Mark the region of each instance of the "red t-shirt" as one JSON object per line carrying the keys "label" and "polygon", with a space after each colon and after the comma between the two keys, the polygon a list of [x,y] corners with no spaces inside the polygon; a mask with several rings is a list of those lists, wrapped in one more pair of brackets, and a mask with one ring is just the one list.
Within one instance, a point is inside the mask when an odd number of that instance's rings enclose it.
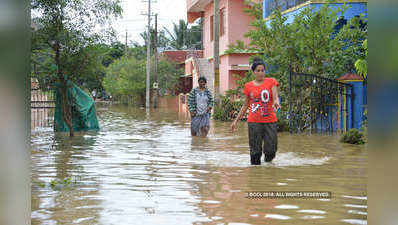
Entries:
{"label": "red t-shirt", "polygon": [[246,83],[243,91],[246,96],[249,97],[249,109],[248,122],[264,123],[268,123],[277,122],[277,118],[274,111],[272,93],[272,86],[279,86],[279,83],[273,78],[265,78],[263,84],[256,86],[253,81]]}

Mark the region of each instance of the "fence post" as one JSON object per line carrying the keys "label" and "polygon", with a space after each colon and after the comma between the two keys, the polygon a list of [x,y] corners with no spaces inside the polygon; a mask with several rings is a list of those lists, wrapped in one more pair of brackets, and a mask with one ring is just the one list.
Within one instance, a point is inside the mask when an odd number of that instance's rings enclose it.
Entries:
{"label": "fence post", "polygon": [[345,74],[345,75],[337,79],[349,85],[350,94],[350,98],[349,100],[351,104],[349,110],[349,114],[348,116],[351,121],[350,122],[346,127],[360,129],[364,118],[363,117],[363,108],[365,104],[364,97],[362,96],[366,95],[366,88],[365,90],[364,85],[363,79],[362,77],[356,74]]}
{"label": "fence post", "polygon": [[289,123],[288,121],[289,125],[289,132],[292,133],[292,125],[291,123],[292,117],[291,113],[292,115],[292,73],[291,66],[289,66],[289,110],[288,117]]}

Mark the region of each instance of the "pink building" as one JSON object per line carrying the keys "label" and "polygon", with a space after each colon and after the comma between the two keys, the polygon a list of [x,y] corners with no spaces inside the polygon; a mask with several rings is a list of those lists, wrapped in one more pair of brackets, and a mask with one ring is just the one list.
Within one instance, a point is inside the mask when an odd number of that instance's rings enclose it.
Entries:
{"label": "pink building", "polygon": [[[220,93],[223,94],[229,89],[236,88],[235,79],[232,74],[240,74],[242,77],[249,68],[249,57],[253,54],[249,53],[227,54],[225,52],[230,44],[235,44],[237,40],[243,40],[246,44],[250,41],[243,36],[249,29],[249,22],[255,19],[243,12],[243,8],[248,7],[244,4],[244,0],[220,0],[220,36],[219,40],[220,68]],[[185,71],[186,75],[192,75],[193,79],[193,87],[197,86],[197,79],[199,75],[207,77],[208,81],[208,87],[214,91],[213,51],[214,43],[213,36],[214,5],[212,0],[187,0],[187,13],[188,23],[192,23],[199,18],[203,18],[203,45],[204,47],[203,58],[193,57],[188,57],[185,64]]]}

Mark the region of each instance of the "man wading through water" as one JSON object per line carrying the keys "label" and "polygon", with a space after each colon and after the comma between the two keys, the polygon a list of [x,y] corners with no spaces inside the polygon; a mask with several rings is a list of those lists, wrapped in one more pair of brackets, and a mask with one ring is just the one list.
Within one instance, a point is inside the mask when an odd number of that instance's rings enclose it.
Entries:
{"label": "man wading through water", "polygon": [[246,83],[244,89],[245,101],[237,117],[233,122],[231,126],[232,132],[234,132],[238,121],[239,121],[249,108],[248,123],[249,142],[251,162],[252,165],[260,165],[261,161],[262,151],[264,154],[264,162],[271,162],[275,157],[277,149],[277,118],[275,114],[275,110],[280,108],[278,93],[277,88],[280,84],[273,78],[265,78],[265,63],[260,59],[255,59],[251,67],[255,77],[253,81]]}
{"label": "man wading through water", "polygon": [[210,126],[210,113],[212,109],[214,103],[212,95],[210,91],[206,87],[207,81],[205,77],[199,77],[198,81],[199,87],[192,89],[189,95],[188,100],[188,106],[191,116],[191,132],[192,136],[197,136],[206,137],[208,133]]}

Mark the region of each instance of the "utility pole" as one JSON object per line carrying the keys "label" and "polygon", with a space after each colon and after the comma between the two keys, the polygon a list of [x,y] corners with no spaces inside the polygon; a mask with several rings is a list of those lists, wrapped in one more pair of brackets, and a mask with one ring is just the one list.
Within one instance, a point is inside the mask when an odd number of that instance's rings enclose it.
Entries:
{"label": "utility pole", "polygon": [[214,0],[214,19],[213,32],[214,38],[213,36],[214,43],[213,52],[213,56],[214,76],[214,83],[215,99],[218,100],[219,98],[218,96],[220,92],[219,86],[220,86],[219,62],[219,21],[219,0]]}
{"label": "utility pole", "polygon": [[148,15],[147,40],[147,61],[146,86],[146,109],[149,109],[150,105],[150,42],[151,44],[150,28],[151,10],[151,0],[147,0],[148,2]]}
{"label": "utility pole", "polygon": [[154,40],[154,86],[153,84],[154,91],[153,95],[154,95],[153,107],[156,108],[158,107],[158,53],[157,49],[158,41],[157,20],[157,18],[158,14],[155,14],[155,21]]}
{"label": "utility pole", "polygon": [[128,49],[127,45],[128,33],[126,28],[126,34],[125,47],[125,55],[127,58],[127,53]]}

